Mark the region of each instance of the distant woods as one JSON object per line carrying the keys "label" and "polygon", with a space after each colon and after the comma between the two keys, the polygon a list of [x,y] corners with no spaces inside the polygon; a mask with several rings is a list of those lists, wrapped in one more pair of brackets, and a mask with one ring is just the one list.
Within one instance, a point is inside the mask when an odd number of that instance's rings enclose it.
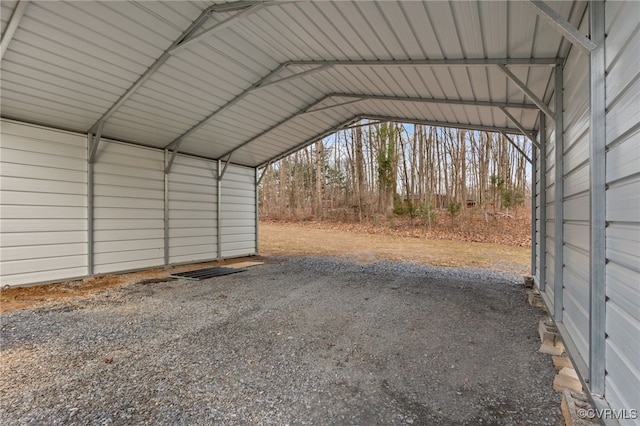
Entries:
{"label": "distant woods", "polygon": [[259,196],[261,217],[268,219],[324,219],[350,221],[362,221],[381,216],[394,216],[420,217],[430,224],[439,215],[454,217],[470,211],[487,215],[509,215],[509,208],[524,205],[530,196],[530,168],[522,153],[531,156],[530,143],[520,136],[510,136],[516,147],[502,134],[393,123],[365,123],[339,132],[268,166],[261,183]]}

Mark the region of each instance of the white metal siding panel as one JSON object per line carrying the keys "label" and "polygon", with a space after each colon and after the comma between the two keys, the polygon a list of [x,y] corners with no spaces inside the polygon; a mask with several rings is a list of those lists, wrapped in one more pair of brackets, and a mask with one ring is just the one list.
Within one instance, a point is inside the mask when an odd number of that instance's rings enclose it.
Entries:
{"label": "white metal siding panel", "polygon": [[221,225],[222,257],[231,257],[256,254],[256,202],[255,169],[242,167],[234,165],[229,165],[222,181],[221,198]]}
{"label": "white metal siding panel", "polygon": [[[607,2],[605,12],[608,37],[606,41],[607,157],[606,161],[607,197],[607,220],[609,224],[606,236],[607,258],[606,274],[607,278],[606,329],[606,367],[605,396],[613,409],[627,409],[640,407],[640,285],[640,183],[640,57],[637,53],[640,48],[640,2]],[[640,420],[620,422],[626,424],[640,424]]]}
{"label": "white metal siding panel", "polygon": [[[554,295],[555,287],[555,214],[550,217],[547,215],[546,226],[546,237],[547,241],[546,246],[547,250],[546,255],[546,283],[545,290],[548,296],[547,301],[551,304],[548,309],[553,312]],[[546,204],[547,208],[555,212],[555,137],[556,135],[554,122],[547,120],[547,133],[546,166],[546,182],[547,186],[546,191]],[[555,97],[551,97],[550,105],[554,105]]]}
{"label": "white metal siding panel", "polygon": [[162,151],[102,140],[98,151],[94,168],[94,273],[99,274],[164,265],[164,155]]}
{"label": "white metal siding panel", "polygon": [[[566,62],[564,74],[564,144],[563,165],[564,187],[564,220],[563,263],[565,264],[563,280],[564,290],[564,322],[571,338],[576,346],[580,356],[588,364],[589,356],[589,244],[584,245],[584,239],[578,235],[578,229],[588,229],[589,223],[589,140],[589,61],[587,56],[577,48],[572,48]],[[583,19],[580,29],[585,34],[588,27],[588,19]]]}
{"label": "white metal siding panel", "polygon": [[19,285],[67,279],[87,275],[87,149],[86,138],[79,135],[3,120],[1,124],[0,153],[0,285]]}
{"label": "white metal siding panel", "polygon": [[192,261],[210,260],[217,257],[217,161],[207,160],[193,157],[178,155],[175,159],[169,177],[169,263],[178,263]]}

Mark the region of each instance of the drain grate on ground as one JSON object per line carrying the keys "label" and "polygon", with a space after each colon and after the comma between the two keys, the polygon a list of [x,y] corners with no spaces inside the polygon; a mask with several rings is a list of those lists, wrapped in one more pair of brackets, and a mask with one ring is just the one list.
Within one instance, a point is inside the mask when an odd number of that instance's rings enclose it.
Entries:
{"label": "drain grate on ground", "polygon": [[227,275],[247,271],[247,269],[245,268],[214,267],[171,274],[170,277],[195,280],[200,280],[214,277]]}

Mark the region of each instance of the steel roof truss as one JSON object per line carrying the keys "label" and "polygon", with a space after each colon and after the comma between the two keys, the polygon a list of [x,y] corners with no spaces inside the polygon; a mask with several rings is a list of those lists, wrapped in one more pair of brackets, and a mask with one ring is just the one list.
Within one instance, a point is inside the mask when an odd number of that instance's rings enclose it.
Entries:
{"label": "steel roof truss", "polygon": [[2,35],[0,43],[0,59],[2,59],[12,39],[29,4],[29,0],[20,0],[16,5],[12,14],[7,24],[4,32]]}
{"label": "steel roof truss", "polygon": [[105,122],[100,122],[100,123],[95,134],[89,133],[89,140],[90,144],[89,149],[89,162],[94,164],[98,145],[101,139],[102,134]]}
{"label": "steel roof truss", "polygon": [[266,88],[267,87],[278,84],[295,79],[305,76],[317,73],[318,72],[323,71],[332,67],[332,65],[320,65],[315,68],[299,72],[286,77],[281,78],[276,80],[267,82],[267,81],[262,82],[257,86],[252,88],[251,90]]}
{"label": "steel roof truss", "polygon": [[[507,107],[531,109],[537,109],[536,105],[502,103],[496,102],[438,99],[390,96],[363,95],[339,93],[331,93],[306,107],[302,110],[291,115],[229,151],[225,152],[221,157],[222,158],[234,152],[251,143],[280,126],[293,119],[300,116],[324,111],[353,104],[367,100],[385,100],[407,102],[465,105],[476,106],[497,107],[502,108]],[[354,100],[344,102],[316,109],[311,109],[332,97],[354,98]]]}
{"label": "steel roof truss", "polygon": [[250,87],[246,89],[229,101],[218,108],[171,142],[164,147],[165,149],[169,149],[176,144],[180,143],[184,139],[196,131],[218,114],[234,105],[245,97],[253,90],[287,67],[287,63],[283,63],[270,72]]}
{"label": "steel roof truss", "polygon": [[265,166],[261,174],[256,182],[256,187],[259,186],[266,173],[272,162],[268,162]]}
{"label": "steel roof truss", "polygon": [[463,129],[481,131],[498,132],[503,131],[514,134],[523,134],[522,129],[502,128],[491,126],[469,124],[453,122],[446,122],[420,119],[416,119],[399,117],[374,115],[365,115],[363,118],[387,122],[409,123],[426,125],[436,127],[441,127]]}
{"label": "steel roof truss", "polygon": [[503,108],[500,108],[502,111],[509,119],[521,132],[523,134],[528,137],[535,146],[536,148],[540,148],[536,140],[535,139],[535,135],[529,130],[524,127],[507,109],[502,107]]}
{"label": "steel roof truss", "polygon": [[536,106],[552,119],[555,119],[555,115],[551,109],[534,94],[528,87],[503,64],[498,64],[498,68],[533,102],[537,105]]}
{"label": "steel roof truss", "polygon": [[597,45],[591,40],[585,36],[577,29],[550,7],[541,0],[530,0],[529,3],[538,15],[547,21],[553,28],[557,30],[574,45],[589,55],[596,49]]}
{"label": "steel roof truss", "polygon": [[[497,65],[542,66],[554,66],[560,63],[561,58],[539,58],[523,59],[502,58],[498,59],[445,59],[403,60],[367,60],[347,61],[343,60],[329,61],[290,61],[281,64],[254,84],[214,111],[163,148],[169,149],[200,128],[218,114],[234,105],[256,89],[268,87],[272,85],[281,83],[322,71],[334,66],[466,66],[493,66]],[[314,66],[318,66],[274,81],[269,81],[288,66]]]}
{"label": "steel roof truss", "polygon": [[[310,109],[321,102],[318,102],[311,106],[298,113],[297,116],[300,116],[319,112],[353,104],[366,100],[361,96],[346,95],[345,97],[354,98],[353,100],[343,102],[333,105],[322,107],[315,109]],[[339,96],[339,95],[330,94],[321,101],[323,101],[330,97]]]}
{"label": "steel roof truss", "polygon": [[221,172],[219,172],[218,179],[218,181],[222,181],[225,174],[228,166],[230,163],[231,157],[233,153],[233,152],[227,155],[227,159],[225,160],[225,164]]}
{"label": "steel roof truss", "polygon": [[[128,99],[133,95],[142,84],[146,81],[168,60],[170,56],[193,42],[201,40],[202,36],[209,35],[213,32],[227,27],[236,19],[245,15],[250,12],[252,13],[258,9],[255,8],[263,3],[243,2],[230,8],[229,5],[221,5],[226,7],[212,6],[204,10],[180,36],[163,53],[127,90],[102,116],[90,129],[89,132],[95,132],[100,123],[105,121]],[[211,16],[213,12],[230,12],[240,10],[238,13],[218,23],[200,35],[194,35]]]}
{"label": "steel roof truss", "polygon": [[[457,99],[432,98],[412,97],[377,95],[372,95],[341,93],[332,93],[326,96],[329,97],[345,97],[358,98],[362,100],[382,100],[406,102],[431,103],[434,104],[447,104],[468,106],[517,108],[526,109],[534,109],[538,110],[538,105],[503,102],[484,101]],[[319,109],[310,111],[309,112],[319,111]]]}
{"label": "steel roof truss", "polygon": [[562,64],[563,58],[500,58],[478,59],[469,58],[467,59],[419,59],[397,60],[329,60],[325,61],[319,60],[311,60],[289,61],[287,65],[295,65],[299,66],[308,65],[347,66],[461,66],[465,67],[474,66],[481,66],[485,67],[499,65],[525,66],[529,67],[534,66],[553,66]]}
{"label": "steel roof truss", "polygon": [[307,146],[332,134],[348,127],[363,118],[363,117],[359,115],[344,121],[337,125],[310,138],[288,150],[271,158],[256,167],[262,167],[263,165],[277,161]]}
{"label": "steel roof truss", "polygon": [[[168,54],[174,54],[184,49],[189,46],[199,42],[213,34],[213,33],[221,30],[235,23],[238,19],[254,13],[267,6],[265,3],[255,3],[245,7],[233,15],[196,35],[191,34],[188,38],[184,40],[177,45],[171,47]],[[211,17],[211,11],[209,11],[208,17]]]}
{"label": "steel roof truss", "polygon": [[531,164],[532,164],[532,160],[507,134],[506,132],[502,131],[500,131],[500,132],[504,138],[505,137],[516,150]]}

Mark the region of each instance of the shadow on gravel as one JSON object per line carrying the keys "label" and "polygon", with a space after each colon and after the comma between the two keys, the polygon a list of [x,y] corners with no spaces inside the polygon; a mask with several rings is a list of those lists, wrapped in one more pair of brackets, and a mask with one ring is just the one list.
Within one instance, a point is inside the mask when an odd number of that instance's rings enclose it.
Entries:
{"label": "shadow on gravel", "polygon": [[544,313],[527,305],[520,277],[486,270],[450,269],[395,262],[360,263],[338,258],[280,258],[241,273],[206,280],[138,283],[46,308],[17,311],[0,316],[2,337],[0,372],[0,417],[8,424],[208,424],[465,425],[561,425],[559,396],[551,389],[554,371],[548,356],[538,353],[537,324]]}

